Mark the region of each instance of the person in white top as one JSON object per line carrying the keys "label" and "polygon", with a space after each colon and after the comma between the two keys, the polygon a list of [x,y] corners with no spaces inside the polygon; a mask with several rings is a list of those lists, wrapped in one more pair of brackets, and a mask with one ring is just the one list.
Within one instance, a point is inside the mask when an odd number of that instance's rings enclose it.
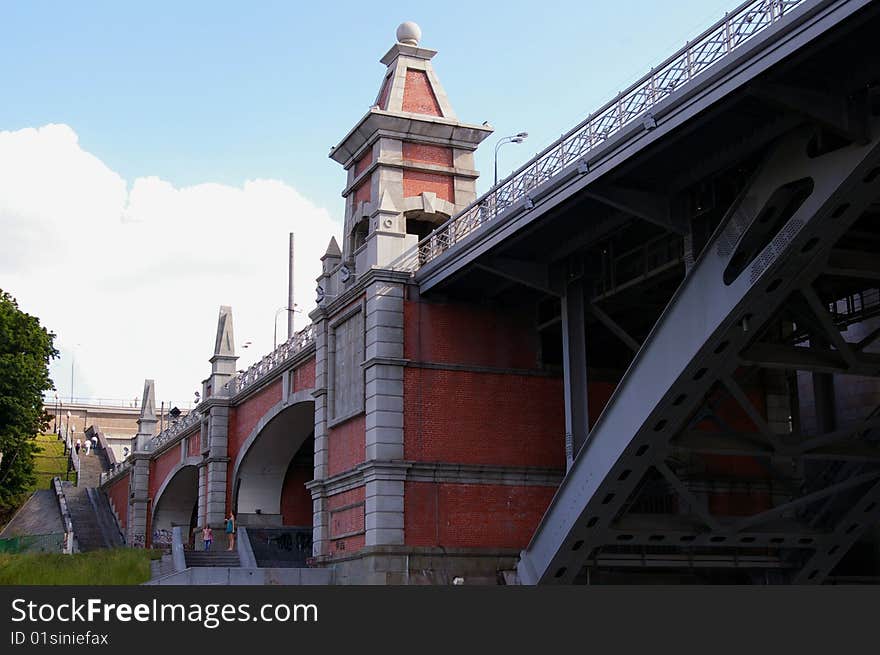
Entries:
{"label": "person in white top", "polygon": [[92,443],[90,439],[86,439],[84,443],[85,451],[86,456],[90,455],[90,451],[91,449]]}

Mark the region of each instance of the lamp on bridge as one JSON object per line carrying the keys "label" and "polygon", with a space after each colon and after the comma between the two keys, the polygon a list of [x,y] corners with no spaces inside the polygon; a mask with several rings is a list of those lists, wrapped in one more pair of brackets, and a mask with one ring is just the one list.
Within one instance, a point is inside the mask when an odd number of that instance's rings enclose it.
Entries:
{"label": "lamp on bridge", "polygon": [[522,143],[528,136],[528,132],[521,132],[514,135],[504,137],[499,140],[495,147],[494,168],[494,186],[497,186],[498,182],[498,151],[501,146],[507,143]]}
{"label": "lamp on bridge", "polygon": [[280,312],[285,311],[292,313],[301,313],[301,310],[299,309],[297,304],[294,304],[292,308],[284,307],[279,307],[276,311],[275,315],[275,319],[273,341],[273,351],[277,346],[277,319]]}

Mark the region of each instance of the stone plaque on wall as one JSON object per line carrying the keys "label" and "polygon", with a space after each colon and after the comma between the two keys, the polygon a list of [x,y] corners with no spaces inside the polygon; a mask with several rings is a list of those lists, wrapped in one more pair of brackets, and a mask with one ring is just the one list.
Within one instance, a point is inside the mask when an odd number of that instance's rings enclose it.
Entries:
{"label": "stone plaque on wall", "polygon": [[332,412],[335,419],[343,418],[363,410],[364,380],[362,365],[364,354],[363,312],[358,311],[334,327],[334,351],[331,356],[332,360],[333,403]]}

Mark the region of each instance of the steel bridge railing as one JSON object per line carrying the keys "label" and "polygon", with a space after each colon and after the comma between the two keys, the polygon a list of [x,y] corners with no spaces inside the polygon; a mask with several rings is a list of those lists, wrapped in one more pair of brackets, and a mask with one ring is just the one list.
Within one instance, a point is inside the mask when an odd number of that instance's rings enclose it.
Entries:
{"label": "steel bridge railing", "polygon": [[721,20],[594,113],[459,213],[440,226],[390,265],[393,270],[412,272],[431,261],[482,226],[494,220],[517,202],[527,198],[530,192],[576,162],[587,164],[585,155],[637,120],[651,121],[648,110],[800,5],[808,0],[749,0],[728,14]]}

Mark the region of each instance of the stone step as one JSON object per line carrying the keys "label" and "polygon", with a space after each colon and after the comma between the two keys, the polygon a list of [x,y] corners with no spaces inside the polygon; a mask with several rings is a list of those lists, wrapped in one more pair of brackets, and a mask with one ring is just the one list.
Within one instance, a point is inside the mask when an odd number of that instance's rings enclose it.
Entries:
{"label": "stone step", "polygon": [[80,550],[85,551],[115,547],[122,545],[122,539],[111,513],[106,498],[100,490],[88,487],[79,486],[75,487],[65,485],[64,492],[67,502],[76,539]]}
{"label": "stone step", "polygon": [[237,553],[230,551],[185,551],[185,558],[188,567],[240,567],[240,561]]}

